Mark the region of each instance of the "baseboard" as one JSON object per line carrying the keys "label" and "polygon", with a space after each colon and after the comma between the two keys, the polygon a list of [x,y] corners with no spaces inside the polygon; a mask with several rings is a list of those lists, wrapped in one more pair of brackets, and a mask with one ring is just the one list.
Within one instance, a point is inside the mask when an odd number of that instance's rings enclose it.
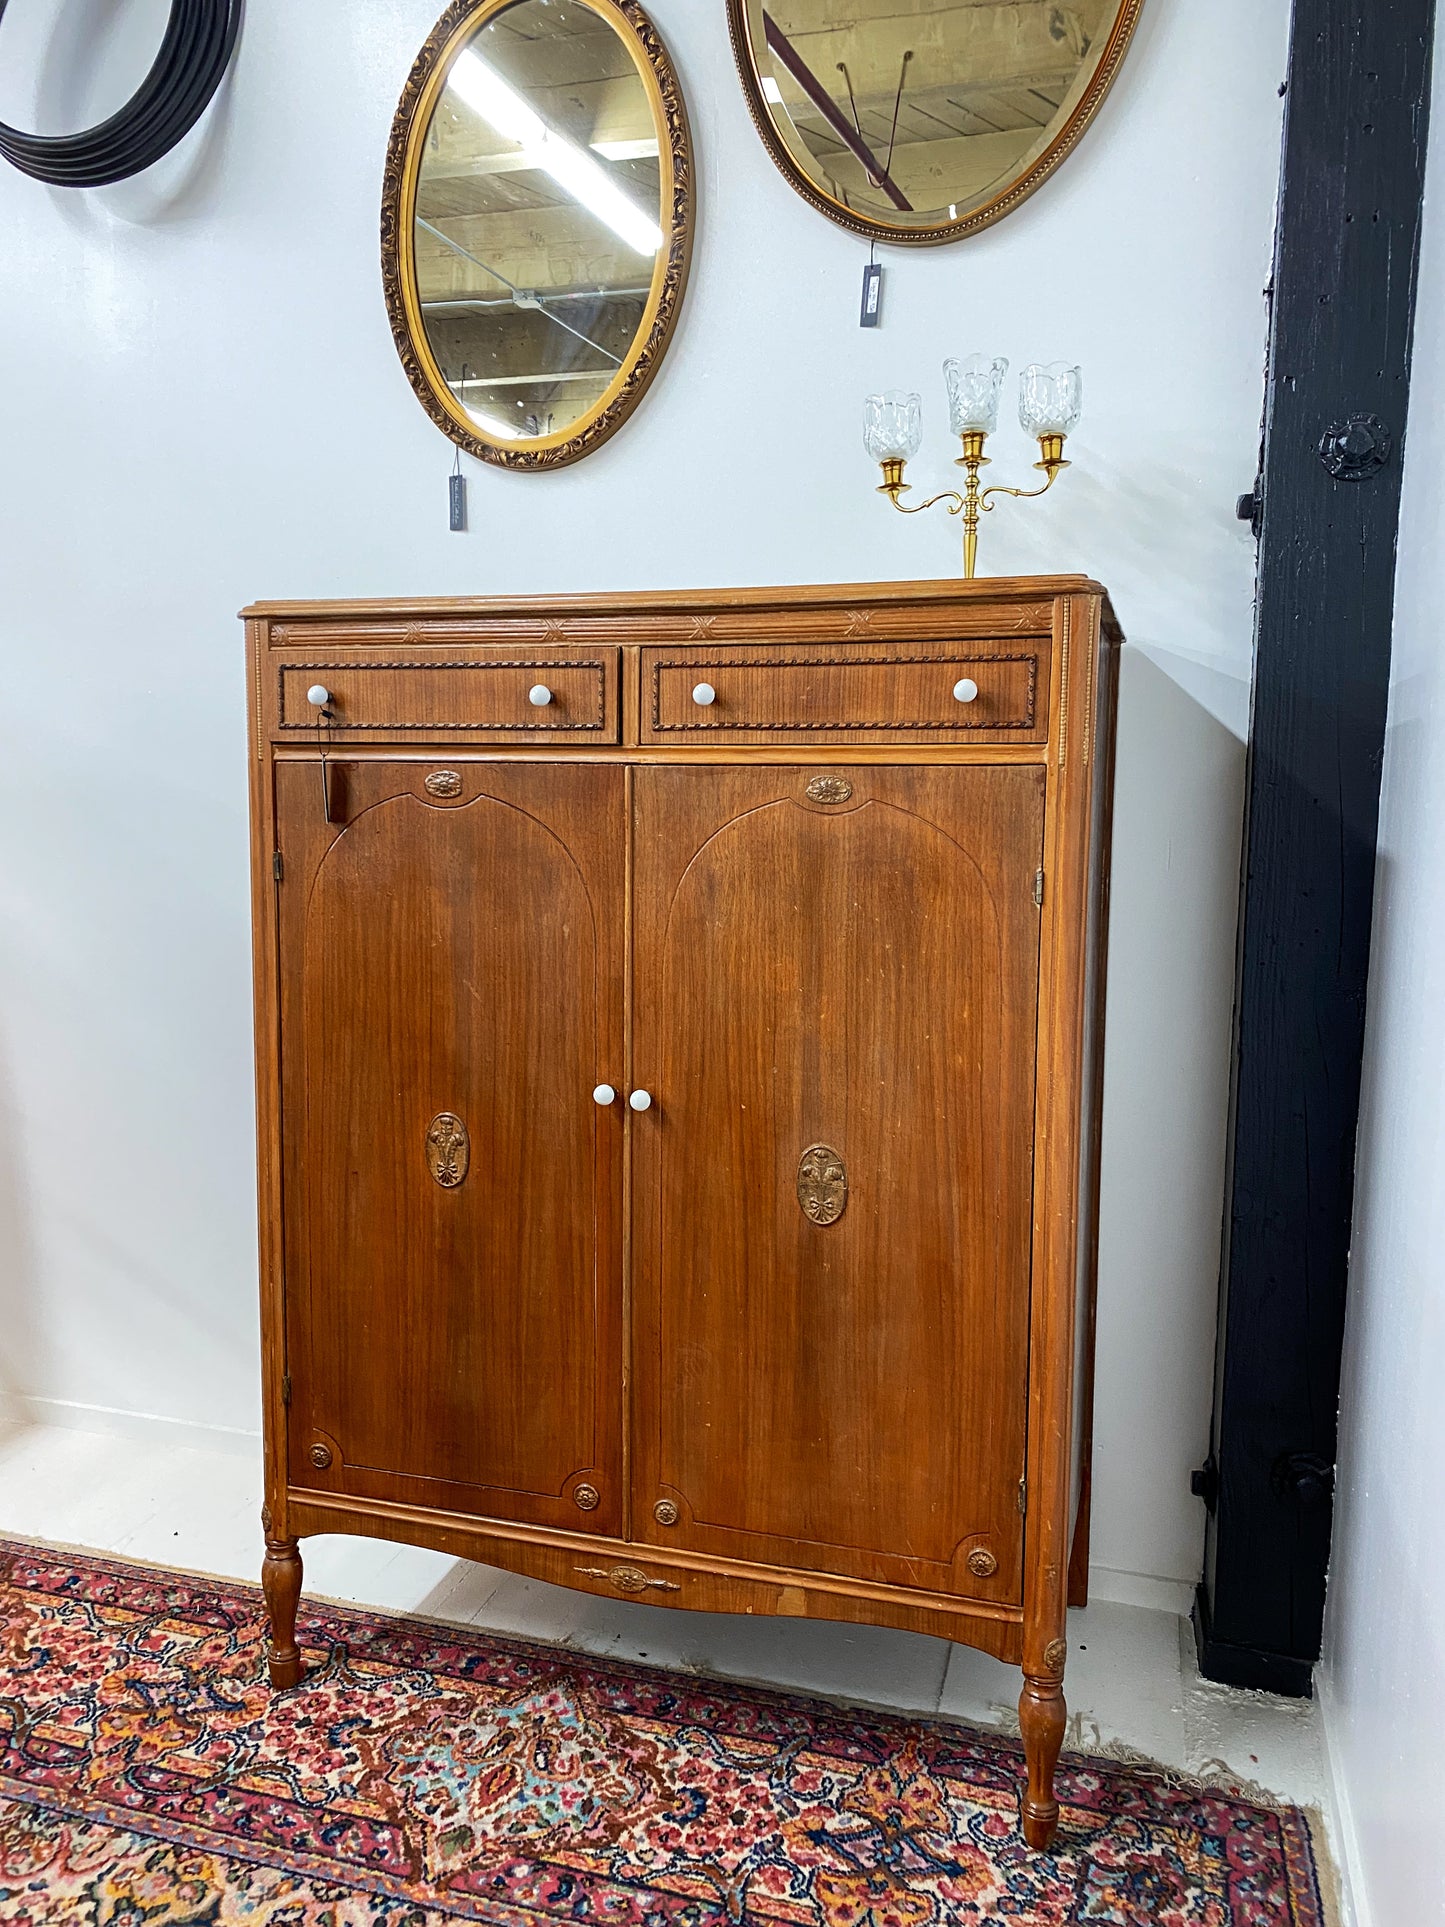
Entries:
{"label": "baseboard", "polygon": [[1329,1667],[1322,1664],[1316,1672],[1316,1693],[1330,1795],[1330,1809],[1326,1817],[1330,1845],[1339,1880],[1341,1927],[1375,1927],[1348,1785],[1338,1747],[1335,1729],[1339,1714]]}
{"label": "baseboard", "polygon": [[132,1439],[142,1443],[252,1457],[260,1454],[262,1438],[256,1432],[95,1405],[11,1393],[6,1402],[6,1410],[12,1422],[90,1432]]}
{"label": "baseboard", "polygon": [[1194,1589],[1190,1583],[1092,1565],[1089,1572],[1090,1601],[1106,1601],[1187,1617],[1191,1608]]}

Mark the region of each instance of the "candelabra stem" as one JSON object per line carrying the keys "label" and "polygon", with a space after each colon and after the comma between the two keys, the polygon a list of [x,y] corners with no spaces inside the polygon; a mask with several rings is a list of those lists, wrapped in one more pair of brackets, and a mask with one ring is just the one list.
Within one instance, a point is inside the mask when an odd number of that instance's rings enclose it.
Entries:
{"label": "candelabra stem", "polygon": [[963,453],[958,465],[965,466],[967,476],[963,510],[964,550],[964,579],[975,579],[976,572],[981,502],[979,475],[982,466],[987,465],[989,459],[984,452],[986,436],[982,431],[970,430],[962,435]]}

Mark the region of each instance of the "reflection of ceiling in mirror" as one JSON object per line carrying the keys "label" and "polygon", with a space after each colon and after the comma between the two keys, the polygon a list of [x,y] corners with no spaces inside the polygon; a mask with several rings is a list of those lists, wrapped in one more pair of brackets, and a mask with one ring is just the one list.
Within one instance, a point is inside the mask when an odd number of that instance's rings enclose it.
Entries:
{"label": "reflection of ceiling in mirror", "polygon": [[809,169],[845,207],[893,219],[955,219],[1006,185],[1045,148],[1064,112],[1071,110],[1099,59],[1121,0],[751,0],[760,56],[766,42],[763,87],[776,118],[783,110],[813,163]]}
{"label": "reflection of ceiling in mirror", "polygon": [[563,432],[593,410],[625,362],[646,313],[657,249],[661,246],[659,141],[648,95],[629,51],[605,21],[585,7],[521,0],[489,22],[455,61],[426,136],[417,192],[415,250],[418,291],[433,354],[454,394],[481,431],[501,440]]}

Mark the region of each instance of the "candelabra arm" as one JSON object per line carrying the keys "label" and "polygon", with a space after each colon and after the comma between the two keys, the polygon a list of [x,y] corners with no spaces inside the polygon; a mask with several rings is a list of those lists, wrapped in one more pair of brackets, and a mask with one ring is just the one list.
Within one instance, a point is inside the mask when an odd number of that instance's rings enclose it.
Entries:
{"label": "candelabra arm", "polygon": [[1042,486],[1032,490],[996,485],[984,490],[980,498],[980,507],[986,511],[991,511],[993,504],[989,497],[1006,496],[1018,499],[1034,499],[1048,492],[1061,472],[1071,464],[1062,457],[1064,437],[1060,436],[1040,437],[1041,460],[1034,467],[1045,473],[1046,478]]}
{"label": "candelabra arm", "polygon": [[980,498],[980,507],[987,512],[992,509],[993,504],[990,498],[996,496],[1006,496],[1018,499],[1034,499],[1048,492],[1061,469],[1070,465],[1063,462],[1051,472],[1042,486],[1032,490],[1027,490],[1017,487],[993,485],[984,491]]}
{"label": "candelabra arm", "polygon": [[949,503],[948,513],[952,515],[962,512],[964,505],[963,498],[953,491],[942,492],[915,506],[902,503],[901,497],[912,486],[903,481],[904,463],[900,460],[887,460],[882,465],[884,481],[877,491],[886,495],[899,512],[907,514],[920,513],[941,503]]}
{"label": "candelabra arm", "polygon": [[917,505],[906,505],[894,498],[894,506],[904,513],[912,514],[921,512],[941,503],[948,503],[948,514],[955,515],[961,513],[965,507],[964,498],[954,491],[945,491]]}

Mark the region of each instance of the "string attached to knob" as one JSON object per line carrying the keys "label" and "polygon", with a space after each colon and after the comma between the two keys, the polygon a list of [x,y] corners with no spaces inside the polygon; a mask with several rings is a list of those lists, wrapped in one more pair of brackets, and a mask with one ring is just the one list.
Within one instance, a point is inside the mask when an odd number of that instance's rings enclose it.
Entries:
{"label": "string attached to knob", "polygon": [[333,822],[331,791],[328,762],[329,734],[334,718],[331,694],[324,685],[314,684],[307,690],[307,702],[316,711],[318,749],[319,753],[324,821]]}

